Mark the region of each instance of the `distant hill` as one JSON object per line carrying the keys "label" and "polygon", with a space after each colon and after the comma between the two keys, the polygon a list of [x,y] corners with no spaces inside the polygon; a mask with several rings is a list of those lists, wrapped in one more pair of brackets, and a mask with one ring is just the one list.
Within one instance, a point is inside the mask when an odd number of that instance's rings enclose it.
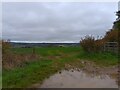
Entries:
{"label": "distant hill", "polygon": [[48,47],[57,46],[55,47],[60,46],[65,46],[63,47],[72,46],[79,46],[81,44],[79,43],[24,43],[14,42],[10,42],[10,44],[14,47],[23,47],[24,48],[29,47],[27,48],[34,47]]}

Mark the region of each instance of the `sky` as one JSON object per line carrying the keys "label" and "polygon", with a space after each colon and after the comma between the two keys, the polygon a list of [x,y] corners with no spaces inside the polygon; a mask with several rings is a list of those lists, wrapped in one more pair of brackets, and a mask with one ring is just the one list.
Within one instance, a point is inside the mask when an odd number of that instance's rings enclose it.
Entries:
{"label": "sky", "polygon": [[106,31],[107,31],[112,28],[113,22],[114,22],[116,18],[115,13],[118,9],[118,3],[116,2],[68,2],[20,2],[4,2],[2,5],[2,39],[9,39],[12,41],[23,42],[21,41],[28,42],[69,42],[67,43],[75,42],[79,42],[81,38],[87,35],[91,35],[96,37],[99,36],[104,36]]}

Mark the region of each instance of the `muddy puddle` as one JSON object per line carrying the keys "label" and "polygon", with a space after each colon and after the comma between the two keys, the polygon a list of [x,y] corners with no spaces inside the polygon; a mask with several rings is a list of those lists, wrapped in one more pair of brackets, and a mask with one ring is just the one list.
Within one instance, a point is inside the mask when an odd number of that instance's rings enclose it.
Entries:
{"label": "muddy puddle", "polygon": [[38,86],[40,88],[118,88],[118,87],[117,83],[115,79],[110,77],[111,76],[106,75],[102,75],[90,74],[80,70],[79,71],[75,70],[71,70],[67,71],[68,70],[62,70],[62,71],[55,74],[49,78],[44,81],[43,84]]}

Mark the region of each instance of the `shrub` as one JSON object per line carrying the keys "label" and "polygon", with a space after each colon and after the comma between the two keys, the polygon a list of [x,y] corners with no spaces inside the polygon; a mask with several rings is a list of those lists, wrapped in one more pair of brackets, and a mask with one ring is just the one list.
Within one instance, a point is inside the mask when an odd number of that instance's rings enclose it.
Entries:
{"label": "shrub", "polygon": [[110,31],[106,32],[106,34],[104,38],[105,41],[108,42],[119,42],[118,38],[118,34],[120,30],[111,29]]}
{"label": "shrub", "polygon": [[[12,59],[13,55],[10,50],[11,46],[9,42],[7,41],[3,41],[2,39],[2,61],[3,67],[6,66],[7,66],[7,67],[12,65],[12,63],[13,57]],[[9,66],[8,64],[9,62]]]}
{"label": "shrub", "polygon": [[85,36],[84,40],[82,37],[80,43],[80,44],[82,47],[86,52],[90,52],[94,51],[95,42],[95,38],[91,36]]}
{"label": "shrub", "polygon": [[95,43],[94,49],[96,50],[93,51],[97,52],[99,52],[103,51],[105,42],[103,39],[98,39],[100,40],[96,40]]}
{"label": "shrub", "polygon": [[80,44],[84,50],[84,51],[89,52],[99,52],[103,50],[104,41],[102,39],[96,40],[95,39],[93,36],[85,36],[84,40],[83,37],[80,42]]}
{"label": "shrub", "polygon": [[3,41],[2,42],[2,65],[4,69],[11,69],[15,67],[21,67],[25,65],[26,63],[31,61],[36,60],[39,58],[36,54],[35,52],[35,48],[32,49],[32,53],[24,54],[18,54],[13,52],[12,50],[13,50],[9,42]]}
{"label": "shrub", "polygon": [[2,39],[2,53],[3,55],[10,52],[11,45],[10,44],[8,41],[3,41]]}

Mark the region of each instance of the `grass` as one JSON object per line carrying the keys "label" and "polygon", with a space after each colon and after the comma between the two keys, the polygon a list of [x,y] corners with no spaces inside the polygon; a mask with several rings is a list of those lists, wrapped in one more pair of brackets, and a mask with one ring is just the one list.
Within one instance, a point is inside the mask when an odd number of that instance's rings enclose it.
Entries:
{"label": "grass", "polygon": [[97,65],[105,67],[103,66],[111,66],[119,64],[118,63],[118,55],[113,53],[104,52],[94,53],[87,53],[83,51],[83,52],[78,55],[79,58],[86,60],[94,61]]}
{"label": "grass", "polygon": [[[83,67],[85,67],[80,63],[78,63],[82,60],[89,60],[95,62],[97,65],[107,67],[105,66],[110,66],[117,65],[118,63],[118,59],[117,55],[109,53],[85,53],[82,49],[81,47],[39,47],[41,48],[36,47],[35,49],[35,53],[39,55],[43,58],[42,59],[28,62],[26,64],[24,67],[17,67],[10,70],[7,70],[3,69],[3,78],[2,76],[3,83],[3,87],[15,88],[20,87],[29,87],[34,84],[37,83],[42,83],[45,78],[47,78],[53,74],[61,70],[62,69],[64,69],[66,64],[70,64],[74,66]],[[25,54],[32,53],[32,48],[14,48],[10,51],[12,51],[16,54]]]}
{"label": "grass", "polygon": [[54,68],[53,63],[53,61],[49,60],[41,60],[43,61],[38,61],[27,63],[29,64],[22,68],[17,68],[10,71],[3,71],[3,85],[6,87],[12,87],[10,88],[15,87],[24,87],[28,86],[33,83],[39,82],[40,84],[46,77],[50,77],[49,76],[57,71],[57,68]]}
{"label": "grass", "polygon": [[2,71],[0,71],[0,90],[2,87]]}

